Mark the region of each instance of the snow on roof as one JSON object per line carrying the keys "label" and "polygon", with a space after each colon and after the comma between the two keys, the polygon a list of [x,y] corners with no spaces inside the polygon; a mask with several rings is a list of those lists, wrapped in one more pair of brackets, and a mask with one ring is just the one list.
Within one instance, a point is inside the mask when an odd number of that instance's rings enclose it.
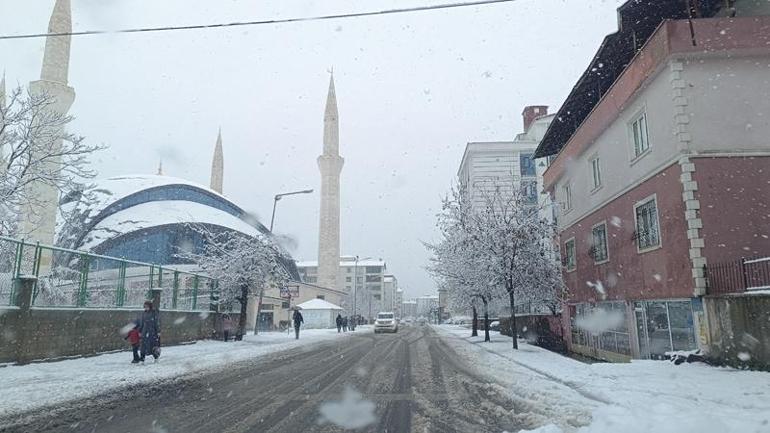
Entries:
{"label": "snow on roof", "polygon": [[258,238],[261,233],[255,228],[238,218],[228,213],[215,208],[194,202],[186,201],[153,201],[136,205],[109,216],[100,221],[91,231],[80,248],[89,250],[109,239],[138,230],[167,224],[182,223],[207,223],[235,230]]}
{"label": "snow on roof", "polygon": [[[201,189],[211,194],[221,197],[225,200],[230,201],[217,192],[203,185],[183,179],[169,176],[135,174],[137,175],[130,175],[118,176],[97,180],[92,183],[88,190],[98,193],[97,202],[85,204],[89,207],[89,215],[93,217],[112,204],[126,197],[138,192],[151,188],[168,185],[185,185]],[[74,203],[83,206],[81,202]]]}
{"label": "snow on roof", "polygon": [[302,303],[297,305],[300,309],[307,310],[343,310],[343,308],[331,303],[321,299],[316,298]]}

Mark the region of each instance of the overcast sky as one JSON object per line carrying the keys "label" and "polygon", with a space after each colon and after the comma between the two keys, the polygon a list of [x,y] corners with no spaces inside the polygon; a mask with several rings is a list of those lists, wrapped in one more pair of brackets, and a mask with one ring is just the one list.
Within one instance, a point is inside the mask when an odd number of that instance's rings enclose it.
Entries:
{"label": "overcast sky", "polygon": [[[519,0],[511,3],[387,16],[224,29],[74,37],[69,80],[77,95],[71,111],[77,118],[71,130],[110,148],[94,158],[101,177],[138,173],[154,174],[162,157],[165,173],[208,185],[217,128],[221,126],[224,146],[224,193],[239,206],[256,213],[267,226],[275,193],[314,187],[315,195],[290,197],[279,204],[274,231],[296,238],[295,259],[316,260],[320,177],[315,159],[322,151],[323,113],[330,67],[334,67],[340,119],[340,151],[345,160],[341,181],[341,253],[385,259],[409,297],[435,292],[435,285],[424,270],[428,257],[420,241],[434,239],[435,214],[456,173],[466,141],[509,140],[523,128],[520,114],[524,105],[545,104],[557,109],[607,34],[615,31],[618,0]],[[213,23],[307,16],[454,2],[460,0],[228,0],[209,1],[169,0],[72,0],[74,30]],[[0,68],[5,70],[9,88],[39,78],[45,39],[0,41]],[[40,33],[46,30],[54,0],[0,0],[0,34]]]}

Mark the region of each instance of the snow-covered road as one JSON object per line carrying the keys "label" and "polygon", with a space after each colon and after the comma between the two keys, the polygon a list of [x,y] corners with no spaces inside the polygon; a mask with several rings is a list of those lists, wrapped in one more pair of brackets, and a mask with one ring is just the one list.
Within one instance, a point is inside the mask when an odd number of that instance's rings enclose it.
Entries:
{"label": "snow-covered road", "polygon": [[[314,343],[350,336],[352,332],[338,334],[336,329],[303,330],[299,341],[292,334],[273,332],[246,336],[242,342],[200,341],[194,344],[164,347],[158,364],[149,361],[142,365],[131,365],[131,352],[121,352],[47,363],[38,363],[21,366],[10,365],[0,368],[0,419],[12,414],[77,399],[85,398],[126,387],[150,384],[169,379],[214,371],[235,362],[253,359],[269,354],[300,346],[311,347]],[[360,331],[366,331],[367,327],[360,327]]]}
{"label": "snow-covered road", "polygon": [[530,420],[542,426],[537,433],[556,433],[576,431],[580,433],[741,433],[770,433],[770,373],[711,367],[703,364],[686,364],[678,366],[666,361],[636,361],[626,364],[601,363],[586,364],[525,343],[521,343],[519,351],[513,351],[510,338],[492,332],[492,343],[483,343],[483,337],[470,337],[470,330],[460,326],[443,325],[435,327],[441,336],[460,354],[470,360],[482,372],[493,377],[507,386],[513,400],[528,409]]}

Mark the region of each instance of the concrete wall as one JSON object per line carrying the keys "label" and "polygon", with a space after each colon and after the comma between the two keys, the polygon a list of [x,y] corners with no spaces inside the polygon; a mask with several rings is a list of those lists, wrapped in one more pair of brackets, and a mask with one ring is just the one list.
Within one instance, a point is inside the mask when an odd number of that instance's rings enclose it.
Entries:
{"label": "concrete wall", "polygon": [[708,322],[709,340],[709,357],[717,362],[740,367],[746,367],[770,370],[770,294],[744,294],[704,298],[704,307]]}
{"label": "concrete wall", "polygon": [[[102,352],[125,349],[130,347],[121,334],[121,328],[140,317],[142,310],[112,310],[33,308],[29,310],[27,318],[22,318],[23,312],[17,308],[1,308],[0,316],[0,362],[25,362],[42,359],[88,355]],[[168,311],[160,311],[161,332],[162,346],[170,345],[214,337],[217,323],[216,314],[202,314],[198,312]]]}
{"label": "concrete wall", "polygon": [[770,209],[770,157],[701,157],[691,159],[695,164],[694,180],[699,184],[696,196],[700,203],[700,216],[703,222],[704,254],[710,264],[732,261],[743,257],[770,256]]}

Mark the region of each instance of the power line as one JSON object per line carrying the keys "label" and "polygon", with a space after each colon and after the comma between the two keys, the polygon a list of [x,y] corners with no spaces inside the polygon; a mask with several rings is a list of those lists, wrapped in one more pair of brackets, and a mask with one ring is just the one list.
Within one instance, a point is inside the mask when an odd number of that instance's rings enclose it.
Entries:
{"label": "power line", "polygon": [[298,22],[340,19],[416,12],[464,7],[512,2],[517,0],[479,0],[453,3],[374,11],[316,16],[254,21],[197,25],[156,27],[112,30],[93,30],[58,33],[47,33],[12,35],[0,36],[0,40],[39,38],[53,36],[79,36],[118,33],[130,33],[161,32],[183,30],[208,29],[234,27],[292,23]]}

